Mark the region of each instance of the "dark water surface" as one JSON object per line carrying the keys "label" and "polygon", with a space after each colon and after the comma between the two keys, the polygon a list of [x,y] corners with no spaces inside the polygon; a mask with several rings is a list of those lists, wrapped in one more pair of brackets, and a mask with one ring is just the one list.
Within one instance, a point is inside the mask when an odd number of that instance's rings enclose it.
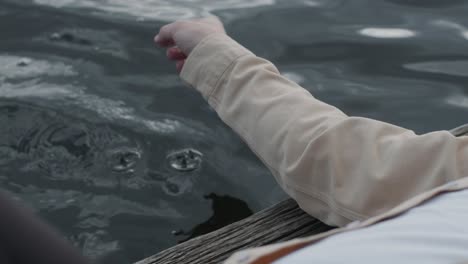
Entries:
{"label": "dark water surface", "polygon": [[60,230],[87,255],[107,263],[130,263],[182,241],[241,218],[277,202],[285,197],[267,170],[233,132],[223,124],[197,93],[183,86],[174,71],[174,66],[165,60],[165,51],[153,47],[152,37],[165,22],[178,18],[188,18],[212,13],[220,16],[233,37],[259,55],[274,61],[285,75],[304,86],[318,98],[340,108],[347,114],[374,118],[406,127],[421,133],[451,128],[468,122],[468,2],[460,0],[358,0],[354,1],[336,0],[265,0],[187,1],[165,0],[128,1],[118,0],[0,0],[0,144],[0,186],[33,207],[44,218]]}

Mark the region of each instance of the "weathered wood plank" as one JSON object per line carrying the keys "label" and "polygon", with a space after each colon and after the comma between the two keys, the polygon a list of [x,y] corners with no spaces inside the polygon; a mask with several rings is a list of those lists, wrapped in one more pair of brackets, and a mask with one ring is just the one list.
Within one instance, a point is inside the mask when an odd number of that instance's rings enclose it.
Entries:
{"label": "weathered wood plank", "polygon": [[182,264],[186,263],[195,264],[219,263],[225,260],[234,252],[244,248],[255,247],[319,233],[327,231],[331,228],[303,212],[292,199],[289,199],[238,222],[230,225],[208,234],[193,239],[161,252],[144,260],[138,262],[135,264]]}
{"label": "weathered wood plank", "polygon": [[[138,262],[134,264],[179,264],[189,263],[193,264],[202,263],[219,263],[226,259],[233,253],[241,249],[260,246],[324,232],[331,228],[303,212],[292,199],[289,199],[243,220],[203,236],[198,237],[161,252],[153,256]],[[466,136],[468,132],[468,124],[449,130],[454,136]]]}

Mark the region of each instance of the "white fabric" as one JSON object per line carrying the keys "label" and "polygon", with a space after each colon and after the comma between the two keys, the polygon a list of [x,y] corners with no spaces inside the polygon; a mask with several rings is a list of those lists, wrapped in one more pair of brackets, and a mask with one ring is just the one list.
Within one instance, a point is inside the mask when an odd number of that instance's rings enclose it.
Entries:
{"label": "white fabric", "polygon": [[364,229],[342,233],[328,238],[318,243],[295,252],[274,262],[276,264],[351,263],[373,264],[378,263],[409,263],[440,264],[468,262],[468,190],[443,194],[436,197],[422,205],[414,208],[400,216],[377,224]]}

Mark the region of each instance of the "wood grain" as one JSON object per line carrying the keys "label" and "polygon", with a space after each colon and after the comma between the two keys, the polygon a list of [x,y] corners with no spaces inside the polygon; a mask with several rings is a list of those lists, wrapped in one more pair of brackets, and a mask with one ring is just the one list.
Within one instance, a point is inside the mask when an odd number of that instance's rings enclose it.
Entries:
{"label": "wood grain", "polygon": [[185,263],[198,264],[220,263],[226,259],[233,253],[241,249],[260,246],[315,234],[330,230],[331,228],[303,212],[292,199],[289,199],[240,221],[208,234],[193,239],[163,251],[155,255],[136,263],[137,264],[183,264]]}

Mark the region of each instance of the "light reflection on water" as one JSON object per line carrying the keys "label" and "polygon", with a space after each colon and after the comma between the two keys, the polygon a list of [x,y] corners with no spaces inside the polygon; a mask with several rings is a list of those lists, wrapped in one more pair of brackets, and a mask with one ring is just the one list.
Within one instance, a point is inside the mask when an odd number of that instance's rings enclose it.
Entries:
{"label": "light reflection on water", "polygon": [[150,20],[171,21],[179,19],[187,19],[212,15],[217,11],[224,10],[229,10],[234,11],[238,9],[261,7],[266,7],[274,5],[281,6],[304,5],[310,7],[318,7],[334,5],[344,0],[218,0],[214,1],[206,0],[140,0],[136,1],[118,0],[32,0],[37,4],[51,6],[59,8],[81,9],[82,8],[118,15],[119,14],[134,17],[139,21]]}
{"label": "light reflection on water", "polygon": [[226,9],[244,8],[271,5],[275,4],[275,0],[218,0],[214,1],[198,0],[142,0],[138,1],[118,0],[34,0],[36,4],[48,5],[61,8],[88,8],[113,13],[117,13],[133,16],[139,18],[164,20],[187,19],[197,17],[210,15],[212,11]]}
{"label": "light reflection on water", "polygon": [[[26,58],[29,62],[25,67],[18,64],[26,59],[25,58],[10,56],[0,56],[0,72],[5,73],[4,80],[0,79],[0,97],[7,98],[39,98],[46,101],[53,100],[59,103],[73,104],[77,107],[93,111],[101,117],[113,121],[126,121],[134,125],[144,126],[153,132],[169,134],[181,129],[187,131],[191,129],[183,126],[178,120],[173,120],[166,118],[159,120],[147,120],[137,116],[132,108],[127,106],[124,101],[104,98],[86,92],[86,88],[67,84],[49,83],[35,77],[53,76],[66,77],[79,75],[72,66],[64,64],[60,62],[51,62]],[[21,83],[17,81],[24,79]]]}
{"label": "light reflection on water", "polygon": [[467,27],[455,22],[447,20],[434,20],[436,21],[432,21],[432,24],[441,28],[449,29],[453,30],[459,34],[464,38],[467,40],[468,40],[468,31]]}
{"label": "light reflection on water", "polygon": [[408,29],[398,28],[364,28],[359,31],[359,33],[365,36],[367,36],[377,38],[408,38],[413,37],[417,35],[417,33]]}
{"label": "light reflection on water", "polygon": [[460,60],[461,61],[454,60],[456,61],[430,61],[415,63],[411,63],[404,65],[405,68],[410,69],[416,71],[433,73],[437,73],[456,76],[461,76],[468,77],[468,71],[465,69],[468,69],[468,61]]}
{"label": "light reflection on water", "polygon": [[[304,0],[233,0],[219,1],[145,0],[135,1],[113,0],[5,0],[0,3],[0,31],[5,33],[0,46],[0,121],[11,125],[0,127],[0,185],[32,206],[44,217],[58,227],[89,256],[106,258],[104,263],[128,263],[175,244],[179,239],[170,234],[178,230],[193,230],[182,234],[199,234],[216,225],[202,224],[219,218],[213,211],[237,213],[231,220],[263,208],[284,198],[270,174],[197,94],[182,85],[162,50],[155,49],[151,40],[157,28],[167,21],[219,13],[234,37],[257,54],[273,61],[287,78],[302,85],[318,98],[339,107],[348,114],[374,118],[407,127],[420,133],[457,126],[468,121],[468,53],[466,46],[468,24],[464,20],[468,6],[459,0],[384,1]],[[198,154],[187,163],[177,159],[166,159],[181,152],[190,158],[189,149]],[[232,201],[237,202],[240,211],[229,210]],[[233,198],[241,198],[246,204]],[[43,6],[36,10],[33,5]]]}

